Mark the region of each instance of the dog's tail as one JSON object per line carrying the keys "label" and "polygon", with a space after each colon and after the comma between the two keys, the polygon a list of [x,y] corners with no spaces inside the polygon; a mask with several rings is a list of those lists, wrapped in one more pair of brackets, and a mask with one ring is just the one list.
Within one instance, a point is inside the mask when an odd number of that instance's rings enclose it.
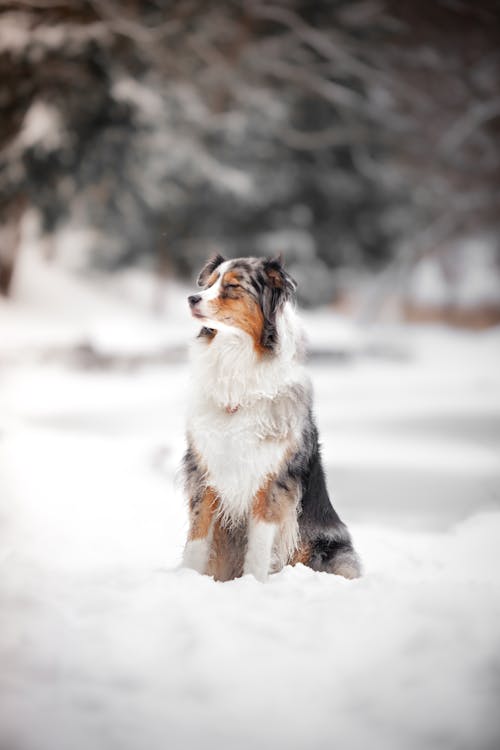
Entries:
{"label": "dog's tail", "polygon": [[345,524],[340,524],[333,529],[322,530],[318,535],[304,543],[302,547],[302,562],[313,570],[337,574],[349,579],[353,579],[361,576],[361,565],[360,560],[354,548]]}

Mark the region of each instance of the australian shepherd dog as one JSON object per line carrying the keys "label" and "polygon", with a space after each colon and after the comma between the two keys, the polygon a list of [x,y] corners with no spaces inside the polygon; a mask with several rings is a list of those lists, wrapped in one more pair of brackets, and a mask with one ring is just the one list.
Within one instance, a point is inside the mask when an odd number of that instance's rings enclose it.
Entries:
{"label": "australian shepherd dog", "polygon": [[203,290],[187,298],[193,315],[202,325],[192,351],[192,391],[188,422],[188,445],[183,464],[186,492],[188,497],[190,526],[182,564],[223,582],[249,573],[262,581],[288,564],[302,563],[314,569],[352,578],[360,576],[360,564],[348,531],[329,501],[318,441],[318,433],[312,411],[312,388],[304,366],[304,337],[294,309],[295,283],[279,261],[254,258],[226,260],[220,254],[210,259],[199,275],[198,284]]}

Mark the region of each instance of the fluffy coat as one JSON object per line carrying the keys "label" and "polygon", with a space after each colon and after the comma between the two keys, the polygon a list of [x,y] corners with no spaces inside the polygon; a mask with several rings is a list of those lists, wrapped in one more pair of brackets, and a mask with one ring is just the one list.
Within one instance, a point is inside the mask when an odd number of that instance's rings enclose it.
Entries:
{"label": "fluffy coat", "polygon": [[330,504],[320,457],[317,431],[312,412],[312,389],[304,364],[304,338],[293,304],[296,285],[278,261],[249,258],[226,261],[218,255],[207,263],[198,280],[204,291],[189,298],[192,314],[204,324],[192,348],[192,387],[187,429],[188,445],[183,466],[190,513],[190,528],[184,554],[184,564],[223,581],[249,573],[261,580],[286,565],[301,562],[317,570],[324,570],[351,578],[360,575],[360,565],[347,529]]}

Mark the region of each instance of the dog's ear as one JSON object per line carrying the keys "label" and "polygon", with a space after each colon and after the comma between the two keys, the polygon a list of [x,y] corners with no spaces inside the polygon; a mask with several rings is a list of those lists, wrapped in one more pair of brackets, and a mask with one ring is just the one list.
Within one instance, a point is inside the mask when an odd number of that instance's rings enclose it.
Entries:
{"label": "dog's ear", "polygon": [[225,258],[221,254],[216,253],[211,256],[201,271],[198,277],[197,282],[198,286],[202,287],[205,286],[209,278],[215,269],[221,264],[225,262]]}
{"label": "dog's ear", "polygon": [[289,299],[294,293],[297,287],[295,280],[284,270],[284,262],[282,254],[272,259],[266,259],[263,263],[263,269],[269,284],[273,287],[281,290],[288,295],[287,299]]}
{"label": "dog's ear", "polygon": [[283,268],[283,258],[280,256],[273,259],[268,259],[263,261],[264,286],[262,294],[262,309],[264,317],[264,323],[261,344],[266,348],[273,350],[277,343],[277,336],[276,317],[279,312],[287,301],[293,299],[296,291],[297,285],[295,281]]}

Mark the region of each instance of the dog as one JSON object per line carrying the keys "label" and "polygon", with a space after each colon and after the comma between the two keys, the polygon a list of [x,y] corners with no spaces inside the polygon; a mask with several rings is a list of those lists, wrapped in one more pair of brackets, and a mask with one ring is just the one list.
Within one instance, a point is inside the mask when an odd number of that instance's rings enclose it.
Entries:
{"label": "dog", "polygon": [[297,284],[285,270],[280,259],[239,258],[230,261],[217,254],[208,261],[197,279],[201,291],[188,297],[191,314],[202,326],[192,348],[192,386],[187,429],[187,449],[182,463],[189,508],[189,529],[182,565],[224,582],[250,573],[261,582],[288,564],[302,563],[316,571],[325,571],[352,579],[361,575],[361,565],[347,528],[333,508],[328,495],[312,407],[312,388],[303,363],[305,355],[304,336],[293,305]]}

